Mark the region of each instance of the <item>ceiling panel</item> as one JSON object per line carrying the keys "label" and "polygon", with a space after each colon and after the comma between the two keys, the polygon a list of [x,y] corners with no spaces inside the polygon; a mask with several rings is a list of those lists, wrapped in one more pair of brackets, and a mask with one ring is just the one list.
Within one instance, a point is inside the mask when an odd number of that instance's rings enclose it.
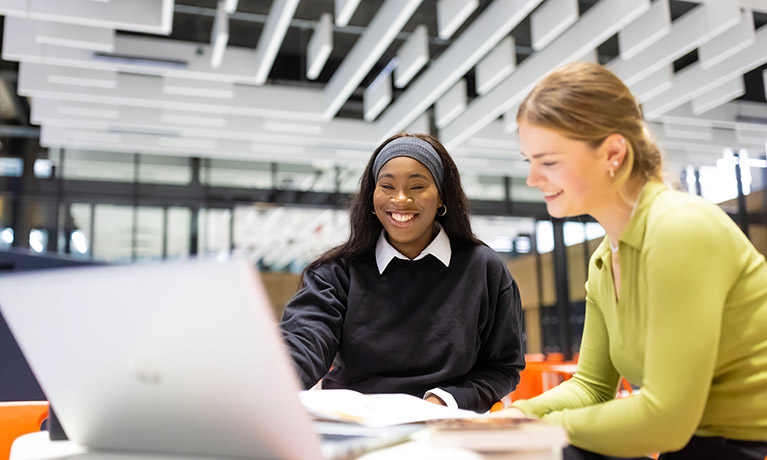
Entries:
{"label": "ceiling panel", "polygon": [[[234,13],[219,13],[219,28],[229,32],[219,67],[211,64],[213,27],[217,8],[216,0],[114,0],[101,4],[88,0],[0,1],[0,14],[4,15],[2,51],[4,82],[18,80],[18,92],[31,101],[31,123],[42,126],[42,146],[213,158],[362,167],[376,144],[391,134],[417,125],[421,131],[431,124],[466,173],[522,177],[514,123],[516,105],[542,76],[561,63],[588,57],[607,66],[627,82],[643,104],[650,125],[669,154],[669,168],[714,164],[724,148],[749,148],[752,157],[764,155],[767,127],[764,74],[767,67],[767,6],[756,0],[679,1],[675,0],[489,0],[465,3],[437,0],[336,1],[332,0],[238,0]],[[19,99],[0,92],[0,104],[6,124],[26,124],[16,109]],[[530,27],[542,18],[555,22],[548,27],[558,33],[534,42]],[[324,60],[311,59],[309,51],[316,28],[321,39]],[[489,85],[485,69],[491,60],[506,63]],[[364,93],[383,96],[365,118]],[[448,115],[434,109],[449,99],[463,101]],[[684,136],[702,125],[717,129],[711,136]],[[450,34],[440,32],[440,12],[450,15]],[[568,14],[555,14],[559,3],[568,5]],[[336,4],[345,8],[346,17],[336,18]],[[412,61],[413,49],[417,49],[417,66]],[[314,79],[306,77],[311,64]]]}

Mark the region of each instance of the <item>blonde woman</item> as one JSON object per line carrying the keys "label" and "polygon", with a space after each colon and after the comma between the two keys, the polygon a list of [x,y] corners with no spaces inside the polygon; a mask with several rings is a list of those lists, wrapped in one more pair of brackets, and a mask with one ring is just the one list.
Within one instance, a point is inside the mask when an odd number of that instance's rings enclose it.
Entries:
{"label": "blonde woman", "polygon": [[[586,289],[586,318],[577,372],[574,378],[535,398],[515,402],[506,414],[536,416],[567,429],[572,446],[565,451],[565,459],[631,458],[661,452],[660,459],[764,459],[767,454],[767,262],[722,209],[698,197],[670,190],[661,181],[661,154],[648,136],[638,105],[627,87],[613,74],[599,65],[576,63],[563,66],[544,78],[523,101],[517,116],[522,155],[531,163],[527,184],[544,192],[548,211],[554,218],[590,214],[603,226],[607,235],[590,259]],[[614,399],[621,376],[640,387],[639,393],[624,399]]]}

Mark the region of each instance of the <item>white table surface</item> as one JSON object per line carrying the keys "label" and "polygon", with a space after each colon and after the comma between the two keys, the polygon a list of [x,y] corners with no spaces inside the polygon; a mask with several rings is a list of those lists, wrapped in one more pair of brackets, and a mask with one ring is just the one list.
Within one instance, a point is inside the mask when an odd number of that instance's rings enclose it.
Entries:
{"label": "white table surface", "polygon": [[[425,439],[408,442],[362,455],[356,460],[549,460],[562,460],[561,447],[554,447],[544,450],[488,453],[479,453],[464,449],[436,445]],[[183,460],[184,456],[145,453],[90,451],[86,448],[67,441],[50,441],[48,431],[27,434],[17,438],[11,449],[9,460]],[[195,456],[193,460],[214,460]]]}

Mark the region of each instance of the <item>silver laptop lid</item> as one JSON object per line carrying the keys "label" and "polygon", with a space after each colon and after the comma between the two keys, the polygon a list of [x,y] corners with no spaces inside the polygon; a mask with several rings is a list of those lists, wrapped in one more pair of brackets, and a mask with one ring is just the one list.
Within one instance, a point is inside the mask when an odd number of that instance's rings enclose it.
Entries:
{"label": "silver laptop lid", "polygon": [[74,442],[96,449],[169,452],[205,455],[313,460],[321,458],[319,440],[297,396],[299,385],[257,273],[245,261],[212,262],[187,261],[166,264],[64,269],[2,276],[0,280],[0,309],[69,437]]}

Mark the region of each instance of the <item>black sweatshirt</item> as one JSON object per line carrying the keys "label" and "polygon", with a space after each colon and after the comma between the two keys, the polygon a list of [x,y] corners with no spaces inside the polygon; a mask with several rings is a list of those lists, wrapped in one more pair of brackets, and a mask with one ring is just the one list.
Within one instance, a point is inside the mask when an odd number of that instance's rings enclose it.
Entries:
{"label": "black sweatshirt", "polygon": [[323,377],[323,388],[346,388],[365,393],[405,393],[420,397],[429,389],[440,388],[452,394],[460,408],[483,412],[515,388],[525,364],[522,337],[522,312],[518,288],[500,257],[487,246],[453,249],[449,268],[431,255],[416,261],[394,258],[380,275],[373,250],[352,261],[338,260],[306,272],[303,279],[304,286],[288,303],[280,326],[303,385],[308,389]]}

